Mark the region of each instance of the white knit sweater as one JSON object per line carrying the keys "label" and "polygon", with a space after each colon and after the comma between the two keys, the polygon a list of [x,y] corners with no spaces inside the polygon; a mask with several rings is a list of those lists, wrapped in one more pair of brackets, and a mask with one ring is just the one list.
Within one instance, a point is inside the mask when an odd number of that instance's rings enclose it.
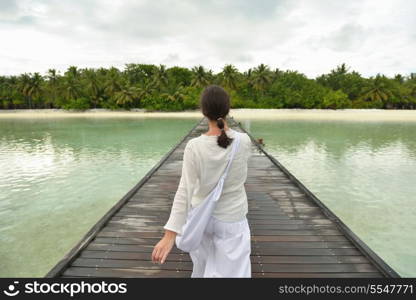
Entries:
{"label": "white knit sweater", "polygon": [[[174,198],[169,219],[163,228],[180,233],[182,227],[186,220],[188,201],[190,198],[192,207],[196,206],[204,200],[212,189],[214,188],[225,169],[227,164],[227,155],[229,155],[232,148],[230,144],[227,148],[223,148],[217,145],[217,136],[208,136],[202,133],[200,136],[190,139],[185,146],[183,158],[182,172],[178,188]],[[247,162],[251,154],[251,140],[247,133],[242,133],[239,148],[236,153],[232,162],[225,180],[222,193],[213,212],[213,216],[223,221],[231,222],[238,221],[245,217],[248,210],[247,196],[244,185],[247,177]],[[235,137],[236,131],[229,127],[226,133],[231,138]]]}

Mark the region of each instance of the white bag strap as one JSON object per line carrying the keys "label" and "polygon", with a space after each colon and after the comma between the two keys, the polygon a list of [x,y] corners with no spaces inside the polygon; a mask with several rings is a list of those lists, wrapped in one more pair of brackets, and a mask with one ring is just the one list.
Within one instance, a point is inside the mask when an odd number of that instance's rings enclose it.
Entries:
{"label": "white bag strap", "polygon": [[222,178],[224,178],[225,179],[228,173],[228,171],[234,156],[236,152],[240,142],[240,133],[236,131],[235,130],[236,137],[233,143],[231,151],[229,160],[228,161],[227,166],[222,176]]}

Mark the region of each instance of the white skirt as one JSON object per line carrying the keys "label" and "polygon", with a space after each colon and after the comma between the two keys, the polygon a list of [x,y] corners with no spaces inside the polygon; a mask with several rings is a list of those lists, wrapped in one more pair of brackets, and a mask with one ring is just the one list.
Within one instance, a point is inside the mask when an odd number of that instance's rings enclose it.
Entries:
{"label": "white skirt", "polygon": [[213,216],[211,216],[206,229],[201,243],[198,248],[189,252],[191,258],[193,263],[193,271],[190,277],[251,277],[251,263],[250,259],[251,249],[251,236],[248,221],[246,217],[240,221],[234,222],[224,222]]}

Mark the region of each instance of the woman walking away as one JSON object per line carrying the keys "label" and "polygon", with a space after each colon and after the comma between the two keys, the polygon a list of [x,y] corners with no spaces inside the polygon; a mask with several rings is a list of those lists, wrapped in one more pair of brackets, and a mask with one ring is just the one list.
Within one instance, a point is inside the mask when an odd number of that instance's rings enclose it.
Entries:
{"label": "woman walking away", "polygon": [[[152,254],[152,262],[164,263],[174,244],[181,248],[178,243],[185,232],[192,231],[191,235],[183,239],[199,240],[194,249],[188,251],[193,263],[193,269],[191,277],[251,277],[251,237],[249,225],[246,215],[248,211],[247,197],[244,185],[247,177],[247,163],[251,153],[251,140],[247,133],[239,132],[228,127],[226,119],[230,109],[230,97],[224,89],[216,85],[209,85],[201,94],[200,105],[203,114],[209,121],[209,130],[189,140],[184,148],[182,172],[178,188],[174,198],[169,218],[164,227],[165,231],[163,238],[155,245]],[[189,210],[198,211],[198,215],[192,221],[188,221]],[[207,206],[213,197],[215,202],[214,206]],[[204,222],[204,227],[198,226]],[[194,228],[204,228],[199,231]],[[212,210],[208,214],[208,207]]]}

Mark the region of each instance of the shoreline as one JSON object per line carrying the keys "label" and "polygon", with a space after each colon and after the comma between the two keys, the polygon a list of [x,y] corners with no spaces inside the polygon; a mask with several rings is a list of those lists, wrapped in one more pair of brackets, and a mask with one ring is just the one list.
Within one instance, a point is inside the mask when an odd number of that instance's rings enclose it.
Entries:
{"label": "shoreline", "polygon": [[[229,115],[237,119],[264,119],[305,120],[341,120],[364,121],[405,121],[416,122],[416,110],[394,110],[372,109],[350,109],[336,110],[314,109],[258,109],[240,108],[238,109],[230,109]],[[177,112],[147,111],[144,109],[136,109],[129,111],[121,110],[113,111],[105,109],[91,109],[84,111],[69,111],[61,109],[23,109],[21,110],[0,110],[0,119],[39,118],[60,118],[75,117],[110,118],[117,117],[124,118],[128,117],[139,118],[202,118],[202,113],[198,110],[190,110]]]}

